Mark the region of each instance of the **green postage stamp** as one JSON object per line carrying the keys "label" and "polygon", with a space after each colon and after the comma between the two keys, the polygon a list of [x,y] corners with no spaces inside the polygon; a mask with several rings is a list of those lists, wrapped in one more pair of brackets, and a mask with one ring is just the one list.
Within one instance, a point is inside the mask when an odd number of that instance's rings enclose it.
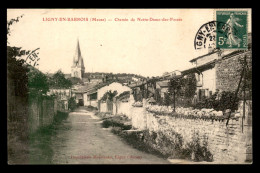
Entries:
{"label": "green postage stamp", "polygon": [[221,23],[221,26],[217,27],[216,38],[216,47],[222,49],[246,49],[248,48],[247,27],[248,22],[247,21],[247,11],[216,11],[216,18],[217,24]]}

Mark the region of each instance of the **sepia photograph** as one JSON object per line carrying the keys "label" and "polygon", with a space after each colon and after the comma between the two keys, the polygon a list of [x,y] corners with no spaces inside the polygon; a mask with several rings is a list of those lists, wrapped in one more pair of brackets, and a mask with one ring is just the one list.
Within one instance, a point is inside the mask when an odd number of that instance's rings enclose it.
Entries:
{"label": "sepia photograph", "polygon": [[252,132],[252,8],[192,9],[74,9],[36,9],[32,8],[22,9],[7,9],[7,141],[8,165],[47,165],[138,164],[191,164],[195,165],[234,164],[253,164]]}

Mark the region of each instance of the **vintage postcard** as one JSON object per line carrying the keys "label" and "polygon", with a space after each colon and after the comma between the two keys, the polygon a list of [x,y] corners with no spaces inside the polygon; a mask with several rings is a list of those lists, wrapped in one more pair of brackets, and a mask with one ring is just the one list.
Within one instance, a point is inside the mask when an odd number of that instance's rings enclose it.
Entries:
{"label": "vintage postcard", "polygon": [[7,9],[7,98],[8,165],[23,164],[169,164],[253,164],[252,135],[252,15],[251,9],[223,9]]}

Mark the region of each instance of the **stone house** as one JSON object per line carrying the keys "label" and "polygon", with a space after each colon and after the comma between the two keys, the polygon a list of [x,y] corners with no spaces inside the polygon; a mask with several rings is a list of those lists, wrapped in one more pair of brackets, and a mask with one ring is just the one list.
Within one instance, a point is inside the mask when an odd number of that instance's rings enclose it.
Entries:
{"label": "stone house", "polygon": [[210,50],[208,54],[203,55],[190,60],[194,67],[182,71],[182,75],[186,75],[190,73],[195,73],[196,78],[197,82],[197,90],[196,92],[199,100],[204,97],[208,97],[218,90],[221,91],[235,91],[238,85],[242,69],[242,66],[239,59],[243,59],[244,56],[246,56],[247,61],[250,68],[251,68],[252,57],[251,46],[251,34],[248,35],[249,41],[249,46],[248,50],[217,50],[219,49]]}

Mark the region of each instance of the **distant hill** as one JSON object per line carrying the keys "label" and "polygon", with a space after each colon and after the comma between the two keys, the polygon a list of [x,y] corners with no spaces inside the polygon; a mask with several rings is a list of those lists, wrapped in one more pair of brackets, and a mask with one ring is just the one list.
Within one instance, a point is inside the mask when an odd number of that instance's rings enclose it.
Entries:
{"label": "distant hill", "polygon": [[94,77],[98,78],[99,77],[101,78],[105,76],[106,75],[110,76],[113,75],[119,77],[126,77],[128,78],[133,77],[145,79],[145,77],[140,75],[133,74],[127,73],[111,73],[95,72],[92,73],[90,72],[86,73],[84,73],[84,78],[90,78]]}
{"label": "distant hill", "polygon": [[[82,81],[85,82],[89,81],[90,80],[98,80],[102,81],[103,79],[110,80],[117,80],[123,83],[127,83],[132,82],[139,80],[142,80],[147,79],[143,76],[134,74],[124,73],[114,73],[116,74],[111,73],[95,72],[87,72],[89,73],[84,73],[84,75]],[[70,79],[71,79],[71,74],[65,74],[65,78]],[[73,79],[73,83],[78,82],[80,81]]]}

